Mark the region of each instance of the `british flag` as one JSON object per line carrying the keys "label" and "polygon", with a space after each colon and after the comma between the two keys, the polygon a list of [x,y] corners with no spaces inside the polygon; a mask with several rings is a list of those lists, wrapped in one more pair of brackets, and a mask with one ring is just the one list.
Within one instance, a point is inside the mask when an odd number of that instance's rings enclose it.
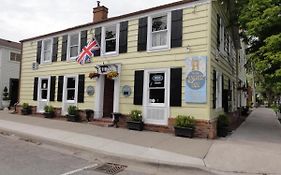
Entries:
{"label": "british flag", "polygon": [[96,51],[100,49],[99,45],[95,39],[94,40],[94,37],[92,41],[88,43],[88,45],[83,48],[81,52],[76,59],[77,62],[82,65],[82,64],[86,63],[90,63],[91,61],[91,57],[93,57],[94,56]]}

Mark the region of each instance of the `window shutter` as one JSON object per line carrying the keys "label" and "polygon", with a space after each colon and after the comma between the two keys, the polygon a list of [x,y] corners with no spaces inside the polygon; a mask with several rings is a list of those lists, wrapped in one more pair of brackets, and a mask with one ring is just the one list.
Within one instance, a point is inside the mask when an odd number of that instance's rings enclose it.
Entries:
{"label": "window shutter", "polygon": [[36,61],[39,65],[41,62],[41,53],[42,45],[42,41],[38,41],[37,44],[37,54]]}
{"label": "window shutter", "polygon": [[217,71],[213,70],[213,108],[216,108],[216,80],[217,82],[216,77],[216,72]]}
{"label": "window shutter", "polygon": [[[95,38],[99,45],[100,47],[101,45],[101,27],[97,28],[95,30]],[[95,56],[100,56],[100,52],[101,48],[95,52]]]}
{"label": "window shutter", "polygon": [[64,76],[59,76],[58,79],[58,88],[57,97],[57,101],[61,102],[62,101],[63,93],[63,88],[64,80]]}
{"label": "window shutter", "polygon": [[68,35],[64,35],[63,37],[62,44],[62,50],[61,61],[66,61],[67,53],[67,44],[68,40],[67,42],[68,38]]}
{"label": "window shutter", "polygon": [[142,105],[143,101],[143,87],[144,71],[142,70],[137,70],[139,71],[135,71],[134,80],[134,105]]}
{"label": "window shutter", "polygon": [[34,80],[34,85],[33,89],[34,87],[33,92],[33,100],[36,101],[37,101],[38,89],[38,77],[35,77]]}
{"label": "window shutter", "polygon": [[217,49],[220,49],[220,43],[221,35],[220,37],[221,33],[221,19],[218,13],[217,15]]}
{"label": "window shutter", "polygon": [[127,48],[128,32],[128,21],[124,21],[126,22],[121,22],[120,25],[120,29],[119,44],[119,53],[127,53]]}
{"label": "window shutter", "polygon": [[80,76],[79,74],[78,87],[78,101],[79,103],[83,103],[84,101],[84,94],[85,80],[85,76],[86,75],[82,74]]}
{"label": "window shutter", "polygon": [[52,55],[52,62],[56,62],[57,61],[58,47],[58,37],[54,37],[56,38],[53,38],[53,42]]}
{"label": "window shutter", "polygon": [[171,68],[170,83],[170,106],[181,106],[182,98],[182,68]]}
{"label": "window shutter", "polygon": [[183,10],[181,9],[179,10],[172,11],[172,21],[171,38],[171,46],[172,48],[181,47],[182,45],[182,38],[183,18]]}
{"label": "window shutter", "polygon": [[54,101],[55,99],[55,90],[56,80],[56,76],[51,76],[51,80],[50,84],[51,82],[50,87],[50,101]]}
{"label": "window shutter", "polygon": [[147,47],[147,22],[148,18],[146,17],[139,19],[138,37],[138,51],[146,51]]}
{"label": "window shutter", "polygon": [[82,50],[86,45],[87,47],[87,30],[83,31],[81,31],[81,36],[80,34],[81,39],[80,40],[81,44],[80,48],[81,52]]}

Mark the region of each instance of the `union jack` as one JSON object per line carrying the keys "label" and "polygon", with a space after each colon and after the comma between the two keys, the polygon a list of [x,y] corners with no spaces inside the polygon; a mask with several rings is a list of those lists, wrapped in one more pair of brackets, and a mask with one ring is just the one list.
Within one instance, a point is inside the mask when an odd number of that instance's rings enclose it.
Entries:
{"label": "union jack", "polygon": [[83,64],[86,62],[89,63],[91,62],[91,57],[93,57],[94,56],[96,51],[100,49],[99,45],[95,39],[94,40],[94,37],[92,41],[88,43],[88,45],[83,48],[81,52],[76,59],[77,62],[82,65]]}

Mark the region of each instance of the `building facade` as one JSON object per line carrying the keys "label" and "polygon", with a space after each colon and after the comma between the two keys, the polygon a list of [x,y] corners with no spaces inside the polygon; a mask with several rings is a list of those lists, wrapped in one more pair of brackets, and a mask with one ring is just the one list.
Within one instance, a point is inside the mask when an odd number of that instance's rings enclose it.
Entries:
{"label": "building facade", "polygon": [[7,87],[11,101],[10,105],[14,105],[18,100],[18,96],[19,78],[20,67],[21,55],[21,44],[16,42],[13,42],[8,40],[0,39],[0,91],[0,109],[2,109],[2,101],[3,91],[5,87]]}
{"label": "building facade", "polygon": [[[147,129],[161,131],[171,131],[174,119],[178,115],[192,115],[197,119],[196,136],[213,138],[216,134],[216,119],[218,115],[225,112],[229,113],[237,111],[237,56],[240,49],[240,42],[237,28],[231,23],[231,4],[208,0],[186,0],[107,19],[108,8],[98,5],[94,10],[93,22],[53,33],[28,39],[22,41],[23,47],[23,59],[21,67],[20,100],[21,104],[26,102],[35,107],[36,113],[42,113],[45,105],[49,104],[57,108],[61,115],[66,115],[68,106],[75,105],[82,109],[91,109],[95,111],[94,118],[102,120],[113,112],[117,112],[127,115],[132,109],[138,109],[142,111],[145,124]],[[90,63],[80,65],[74,60],[81,50],[94,37],[100,45],[100,50],[96,52]],[[112,80],[108,78],[108,72],[117,72],[118,76]],[[90,73],[99,75],[95,78],[89,78]]]}

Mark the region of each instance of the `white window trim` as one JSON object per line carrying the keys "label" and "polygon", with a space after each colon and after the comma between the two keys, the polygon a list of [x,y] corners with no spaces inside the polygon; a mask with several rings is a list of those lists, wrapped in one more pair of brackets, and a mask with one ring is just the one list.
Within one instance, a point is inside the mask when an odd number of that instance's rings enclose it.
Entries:
{"label": "white window trim", "polygon": [[[67,51],[67,61],[76,61],[76,59],[80,52],[81,46],[81,32],[72,32],[74,33],[70,33],[68,34]],[[74,57],[70,57],[70,37],[71,35],[75,35],[78,34],[78,55]]]}
{"label": "white window trim", "polygon": [[[78,80],[78,75],[66,75],[65,77],[64,75],[63,95],[63,103],[70,103],[75,105],[77,104],[78,92],[78,84],[79,78]],[[67,100],[67,79],[69,78],[75,78],[75,99],[73,100]]]}
{"label": "white window trim", "polygon": [[222,108],[222,74],[219,72],[217,72],[216,75],[216,81],[217,79],[216,84],[216,88],[217,86],[216,91],[216,109]]}
{"label": "white window trim", "polygon": [[[167,50],[171,48],[171,12],[166,12],[168,13],[163,13],[155,15],[152,15],[148,17],[148,21],[147,34],[147,51],[158,51]],[[162,46],[152,47],[152,18],[163,16],[164,16],[167,15],[167,44],[164,46]]]}
{"label": "white window trim", "polygon": [[11,53],[20,54],[22,53],[14,51],[9,51],[9,60],[10,62],[19,63],[22,61],[20,60],[21,61],[11,60]]}
{"label": "white window trim", "polygon": [[[53,52],[52,54],[53,50],[53,39],[51,38],[47,38],[49,39],[45,39],[42,41],[41,54],[41,64],[47,64],[52,62],[52,56]],[[48,40],[52,41],[51,42],[51,45],[50,50],[51,48],[50,55],[50,60],[44,61],[44,44],[45,46],[44,42]]]}
{"label": "white window trim", "polygon": [[[120,31],[120,23],[116,23],[114,24],[109,24],[105,26],[102,27],[101,42],[101,56],[114,56],[119,54],[119,47]],[[104,47],[106,47],[105,36],[105,30],[107,27],[111,27],[112,26],[116,26],[116,51],[108,52],[106,52],[106,48]]]}

